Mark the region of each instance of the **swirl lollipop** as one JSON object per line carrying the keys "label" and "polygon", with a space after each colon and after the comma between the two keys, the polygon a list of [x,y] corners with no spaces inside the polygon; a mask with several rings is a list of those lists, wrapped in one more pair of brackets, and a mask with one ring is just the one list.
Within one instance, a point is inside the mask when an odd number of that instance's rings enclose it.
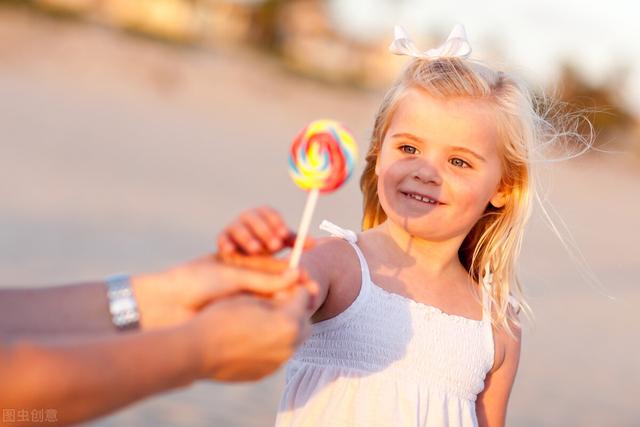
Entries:
{"label": "swirl lollipop", "polygon": [[289,171],[294,182],[301,188],[309,193],[290,260],[289,266],[293,268],[297,267],[313,212],[320,192],[327,193],[334,191],[342,185],[352,174],[357,156],[357,146],[353,137],[339,122],[331,120],[318,120],[309,124],[296,136],[290,149],[289,162]]}

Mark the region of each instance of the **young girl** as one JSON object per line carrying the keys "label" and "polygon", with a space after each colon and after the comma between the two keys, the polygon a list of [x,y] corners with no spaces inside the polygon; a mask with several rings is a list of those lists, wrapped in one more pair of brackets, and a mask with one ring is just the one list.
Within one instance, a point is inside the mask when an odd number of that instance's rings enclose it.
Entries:
{"label": "young girl", "polygon": [[[324,221],[321,227],[336,236],[320,241],[303,255],[302,264],[321,288],[312,317],[314,331],[288,364],[286,388],[277,414],[277,426],[502,426],[519,359],[521,345],[520,308],[530,314],[514,272],[534,192],[531,156],[542,139],[544,120],[535,111],[530,93],[511,76],[466,58],[469,52],[463,32],[452,35],[443,47],[420,54],[404,34],[396,34],[393,51],[414,56],[386,96],[378,112],[360,185],[364,196],[363,232],[357,234]],[[264,208],[247,212],[223,232],[218,242],[221,253],[243,252],[251,254],[282,249],[287,231],[278,213]]]}

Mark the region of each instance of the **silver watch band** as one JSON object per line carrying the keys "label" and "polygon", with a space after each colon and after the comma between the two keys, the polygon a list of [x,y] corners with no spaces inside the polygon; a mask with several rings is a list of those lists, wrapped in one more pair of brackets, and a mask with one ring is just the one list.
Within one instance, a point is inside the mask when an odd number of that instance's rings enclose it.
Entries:
{"label": "silver watch band", "polygon": [[130,283],[130,276],[126,275],[109,276],[106,281],[107,289],[107,294],[109,302],[109,309],[114,326],[120,330],[129,330],[139,327],[140,316],[136,299]]}

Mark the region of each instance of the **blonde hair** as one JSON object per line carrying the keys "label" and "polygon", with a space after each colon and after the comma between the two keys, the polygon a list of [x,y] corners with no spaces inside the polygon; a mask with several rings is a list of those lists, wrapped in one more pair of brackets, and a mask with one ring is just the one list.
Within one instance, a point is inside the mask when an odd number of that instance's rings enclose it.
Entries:
{"label": "blonde hair", "polygon": [[503,173],[500,186],[508,194],[505,206],[497,208],[489,204],[482,215],[465,238],[458,251],[459,259],[475,282],[485,277],[483,270],[489,265],[493,280],[489,291],[492,305],[492,324],[503,327],[513,337],[510,323],[520,327],[518,315],[521,308],[529,319],[533,319],[533,312],[525,299],[522,286],[516,274],[516,262],[522,246],[526,224],[531,214],[533,198],[537,197],[533,156],[543,147],[560,136],[567,136],[573,132],[559,132],[539,109],[540,105],[522,83],[501,71],[496,71],[478,62],[454,58],[442,58],[434,60],[416,58],[409,63],[386,95],[377,113],[360,185],[363,193],[363,230],[374,227],[384,222],[387,218],[378,198],[375,168],[381,146],[395,110],[406,91],[411,88],[418,88],[434,98],[464,97],[484,101],[494,108],[499,137],[501,142],[499,149]]}

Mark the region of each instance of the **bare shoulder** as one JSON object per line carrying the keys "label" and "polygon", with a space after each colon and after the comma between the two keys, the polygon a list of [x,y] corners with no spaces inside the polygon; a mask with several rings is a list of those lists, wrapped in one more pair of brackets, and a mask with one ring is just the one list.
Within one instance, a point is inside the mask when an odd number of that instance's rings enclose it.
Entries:
{"label": "bare shoulder", "polygon": [[306,251],[303,256],[305,263],[311,263],[318,266],[325,267],[324,270],[331,270],[345,266],[353,262],[353,260],[357,261],[357,256],[350,244],[343,239],[336,237],[326,237],[317,240],[316,246]]}
{"label": "bare shoulder", "polygon": [[340,238],[330,237],[319,240],[314,248],[307,251],[303,257],[303,264],[318,282],[321,290],[321,303],[312,318],[315,322],[325,320],[335,316],[345,310],[356,298],[360,288],[360,268],[357,254],[348,242]]}

